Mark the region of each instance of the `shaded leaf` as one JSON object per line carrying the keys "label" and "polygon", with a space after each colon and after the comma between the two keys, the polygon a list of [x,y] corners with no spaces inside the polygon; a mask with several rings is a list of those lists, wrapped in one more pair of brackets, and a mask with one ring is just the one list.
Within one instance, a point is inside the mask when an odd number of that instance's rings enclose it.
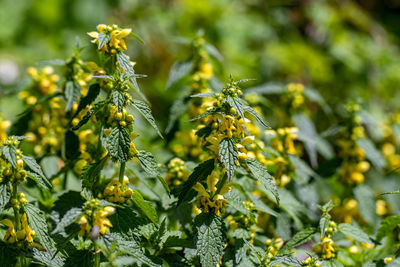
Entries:
{"label": "shaded leaf", "polygon": [[160,131],[159,130],[151,111],[151,110],[147,103],[144,102],[136,99],[132,99],[134,107],[145,117],[145,118],[157,132],[162,139],[163,137]]}
{"label": "shaded leaf", "polygon": [[144,200],[143,197],[139,191],[135,190],[133,190],[132,199],[136,206],[155,224],[158,224],[158,217],[157,213],[155,209],[152,205],[151,202]]}
{"label": "shaded leaf", "polygon": [[237,148],[234,142],[231,138],[225,138],[220,142],[219,147],[219,158],[220,160],[223,164],[228,177],[230,182],[234,176],[234,173],[237,166],[238,160],[239,160]]}

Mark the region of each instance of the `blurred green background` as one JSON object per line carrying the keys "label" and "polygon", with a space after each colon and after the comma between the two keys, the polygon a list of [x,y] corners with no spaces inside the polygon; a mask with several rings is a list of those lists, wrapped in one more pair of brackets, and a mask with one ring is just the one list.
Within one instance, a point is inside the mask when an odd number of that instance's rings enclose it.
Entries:
{"label": "blurred green background", "polygon": [[[290,82],[301,82],[318,89],[332,107],[343,102],[347,98],[364,100],[371,109],[378,107],[382,113],[389,109],[397,109],[400,83],[400,55],[399,46],[400,25],[400,1],[391,0],[351,1],[338,0],[334,1],[312,0],[308,1],[216,0],[117,0],[113,1],[85,0],[0,0],[0,111],[7,117],[13,119],[21,108],[13,94],[29,82],[25,74],[26,67],[41,61],[58,58],[66,58],[71,54],[76,35],[80,38],[82,45],[91,45],[86,32],[93,31],[98,23],[114,24],[129,27],[145,41],[144,45],[131,38],[128,43],[128,54],[137,62],[136,71],[149,76],[139,81],[153,106],[154,114],[163,128],[166,124],[168,110],[175,95],[165,91],[169,69],[176,60],[185,59],[185,51],[178,37],[194,37],[202,28],[206,40],[217,47],[224,58],[223,67],[217,74],[222,81],[226,81],[230,72],[236,78],[257,78],[249,86],[271,81]],[[94,54],[83,54],[89,59]]]}

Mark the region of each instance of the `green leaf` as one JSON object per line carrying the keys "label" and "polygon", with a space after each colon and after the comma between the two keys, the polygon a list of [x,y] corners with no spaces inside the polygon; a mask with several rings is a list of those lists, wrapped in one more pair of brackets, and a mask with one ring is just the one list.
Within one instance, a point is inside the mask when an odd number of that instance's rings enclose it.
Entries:
{"label": "green leaf", "polygon": [[221,62],[223,61],[223,57],[222,56],[216,47],[210,44],[206,44],[204,47],[208,54],[215,58],[216,59]]}
{"label": "green leaf", "polygon": [[27,173],[32,175],[30,176],[36,181],[38,185],[45,189],[50,189],[52,186],[51,182],[49,181],[43,172],[41,168],[34,158],[29,156],[22,155],[22,159],[32,172],[27,171],[29,172]]}
{"label": "green leaf", "polygon": [[66,83],[65,90],[66,106],[65,111],[67,111],[71,110],[72,107],[75,102],[77,102],[81,93],[81,88],[79,84],[79,83],[74,80],[75,81],[69,81]]}
{"label": "green leaf", "polygon": [[299,113],[292,116],[293,122],[294,120],[295,126],[299,129],[298,138],[299,140],[303,141],[311,163],[312,168],[313,167],[317,167],[317,152],[316,148],[317,138],[318,136],[314,124],[310,118],[301,113]]}
{"label": "green leaf", "polygon": [[122,112],[122,110],[125,105],[126,99],[124,93],[121,92],[116,90],[113,90],[112,93],[112,99],[114,104],[117,108],[118,112]]}
{"label": "green leaf", "polygon": [[170,109],[169,116],[168,124],[166,128],[165,132],[168,133],[171,131],[174,126],[175,122],[186,112],[189,106],[189,102],[184,99],[185,98],[179,98],[174,101]]}
{"label": "green leaf", "polygon": [[37,260],[46,266],[59,267],[63,267],[65,259],[57,255],[55,256],[52,254],[55,252],[51,251],[39,251],[38,249],[34,248],[33,251],[33,258]]}
{"label": "green leaf", "polygon": [[268,266],[281,266],[278,264],[284,263],[289,266],[299,267],[303,266],[302,262],[298,259],[294,257],[292,257],[288,255],[277,255],[272,258]]}
{"label": "green leaf", "polygon": [[212,130],[212,128],[207,126],[206,127],[200,128],[200,129],[196,131],[195,135],[196,135],[200,137],[205,139],[207,137],[211,134]]}
{"label": "green leaf", "polygon": [[227,100],[228,102],[235,110],[240,116],[243,119],[245,119],[244,112],[244,106],[246,106],[246,105],[243,100],[238,97],[227,96]]}
{"label": "green leaf", "polygon": [[64,229],[75,222],[82,213],[82,209],[80,208],[73,208],[69,210],[57,224],[55,229],[52,232],[52,234],[55,234],[66,230]]}
{"label": "green leaf", "polygon": [[308,227],[310,228],[306,228],[296,233],[292,238],[292,239],[287,242],[281,249],[281,251],[285,251],[298,246],[306,242],[311,239],[316,232],[316,229],[313,227]]}
{"label": "green leaf", "polygon": [[12,146],[2,146],[4,147],[0,147],[1,149],[0,151],[2,154],[6,159],[9,163],[11,163],[14,168],[17,168],[16,163],[16,158],[17,154],[16,152],[16,148]]}
{"label": "green leaf", "polygon": [[97,82],[96,84],[93,84],[89,87],[88,92],[86,96],[80,99],[78,107],[76,112],[75,113],[74,117],[82,110],[86,107],[90,105],[91,103],[95,101],[100,92],[100,86]]}
{"label": "green leaf", "polygon": [[212,98],[216,96],[217,95],[213,92],[203,92],[205,93],[200,93],[192,95],[189,97],[196,98]]}
{"label": "green leaf", "polygon": [[243,109],[248,112],[255,117],[257,121],[265,127],[268,128],[272,128],[267,124],[266,124],[259,114],[251,107],[247,105],[245,105],[244,104]]}
{"label": "green leaf", "polygon": [[98,42],[98,48],[99,50],[105,45],[109,42],[111,37],[110,34],[107,34],[103,32],[99,33],[99,34],[97,38]]}
{"label": "green leaf", "polygon": [[321,218],[319,223],[320,233],[321,238],[324,237],[325,233],[326,230],[329,224],[330,220],[330,216],[327,214],[323,214]]}
{"label": "green leaf", "polygon": [[121,162],[125,162],[129,160],[130,158],[130,143],[129,134],[127,130],[125,128],[117,126],[113,128],[106,142],[107,146],[106,148],[113,160],[117,160]]}
{"label": "green leaf", "polygon": [[376,236],[376,241],[381,241],[386,235],[391,234],[392,234],[394,230],[400,222],[400,216],[389,216],[384,219],[381,222],[378,229]]}
{"label": "green leaf", "polygon": [[366,158],[374,165],[377,170],[381,172],[384,167],[385,167],[386,163],[384,158],[380,151],[377,149],[371,140],[364,138],[360,139],[358,139],[357,142],[358,146],[362,148],[364,150]]}
{"label": "green leaf", "polygon": [[84,167],[80,176],[80,180],[82,181],[82,187],[85,188],[92,189],[96,183],[99,179],[100,174],[108,158],[108,156],[105,156],[100,160],[91,164],[87,165]]}
{"label": "green leaf", "polygon": [[10,186],[8,182],[4,183],[1,183],[0,186],[0,214],[1,214],[4,208],[9,201],[10,199],[11,193]]}
{"label": "green leaf", "polygon": [[134,107],[145,117],[145,118],[157,132],[162,139],[163,137],[160,131],[159,130],[151,111],[151,110],[147,103],[144,102],[140,100],[134,99],[132,99]]}
{"label": "green leaf", "polygon": [[225,228],[224,221],[218,216],[213,213],[202,213],[194,218],[194,232],[196,249],[197,253],[200,257],[200,262],[203,267],[213,267],[217,266],[223,254],[223,250],[225,243],[226,238],[225,235]]}
{"label": "green leaf", "polygon": [[157,212],[153,206],[152,206],[151,202],[147,201],[144,200],[143,197],[139,191],[135,190],[133,190],[132,199],[136,206],[155,224],[158,224],[158,217]]}
{"label": "green leaf", "polygon": [[371,226],[375,226],[378,219],[378,217],[376,213],[376,204],[375,195],[373,191],[366,185],[358,185],[354,190],[354,194],[356,199],[358,203],[358,207],[360,211],[362,216]]}
{"label": "green leaf", "polygon": [[343,233],[343,234],[352,238],[360,242],[373,244],[368,235],[363,231],[359,228],[350,224],[342,223],[338,225],[338,230]]}
{"label": "green leaf", "polygon": [[218,113],[219,110],[220,112],[220,108],[212,108],[210,109],[209,109],[203,113],[194,118],[189,120],[191,123],[191,121],[195,121],[210,115]]}
{"label": "green leaf", "polygon": [[48,251],[53,251],[55,247],[55,244],[53,240],[50,236],[48,232],[47,224],[44,212],[35,206],[29,203],[24,206],[25,213],[26,211],[29,226],[36,232],[36,235],[39,239],[42,246]]}
{"label": "green leaf", "polygon": [[71,130],[67,130],[65,133],[63,143],[62,152],[62,156],[63,158],[71,161],[71,160],[75,159],[80,155],[80,151],[79,148],[80,144],[79,137]]}
{"label": "green leaf", "polygon": [[183,78],[189,74],[193,67],[193,62],[191,61],[186,61],[184,62],[178,62],[173,65],[169,73],[166,89],[168,89],[176,83],[183,79]]}
{"label": "green leaf", "polygon": [[121,52],[120,52],[115,56],[117,56],[117,60],[119,64],[123,70],[129,77],[132,84],[137,91],[142,97],[145,101],[146,100],[144,95],[142,93],[136,80],[136,75],[133,67],[128,56]]}
{"label": "green leaf", "polygon": [[76,130],[78,129],[88,122],[90,118],[94,115],[102,108],[107,104],[107,101],[102,101],[95,104],[94,105],[84,116],[82,119],[76,126],[72,127],[72,130]]}
{"label": "green leaf", "polygon": [[60,59],[52,59],[54,60],[49,60],[38,62],[37,61],[36,65],[43,66],[47,66],[51,65],[62,66],[66,64],[66,62],[64,60]]}
{"label": "green leaf", "polygon": [[396,191],[390,192],[386,192],[379,195],[390,195],[392,194],[397,195],[395,194],[400,194],[400,190]]}
{"label": "green leaf", "polygon": [[210,159],[208,160],[203,162],[197,166],[189,177],[187,181],[179,188],[180,193],[178,198],[178,202],[177,204],[178,206],[182,202],[189,192],[189,191],[196,183],[206,179],[212,172],[214,168],[214,159]]}
{"label": "green leaf", "polygon": [[273,194],[276,199],[276,200],[279,205],[279,196],[277,188],[275,184],[274,185],[273,177],[270,175],[265,167],[255,159],[248,159],[247,158],[246,163],[254,177],[268,190]]}
{"label": "green leaf", "polygon": [[239,161],[237,148],[234,142],[231,138],[225,138],[220,142],[219,147],[219,158],[222,163],[223,163],[224,167],[230,182],[234,176],[235,168],[236,170],[238,159]]}

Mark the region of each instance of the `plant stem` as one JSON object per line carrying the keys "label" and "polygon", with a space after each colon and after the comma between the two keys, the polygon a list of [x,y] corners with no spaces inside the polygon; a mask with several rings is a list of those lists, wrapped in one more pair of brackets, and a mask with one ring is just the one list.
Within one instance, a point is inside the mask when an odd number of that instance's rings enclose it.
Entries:
{"label": "plant stem", "polygon": [[99,249],[97,244],[94,240],[94,245],[95,261],[95,265],[93,266],[98,267],[100,266],[100,252],[98,252],[98,248]]}
{"label": "plant stem", "polygon": [[63,185],[62,187],[64,191],[65,190],[67,186],[68,172],[67,170],[64,174]]}
{"label": "plant stem", "polygon": [[123,180],[125,171],[125,167],[126,163],[125,162],[121,162],[120,167],[119,177],[119,181],[122,185],[123,184]]}
{"label": "plant stem", "polygon": [[[16,208],[14,204],[13,208],[14,214],[15,229],[18,230],[16,231],[20,230],[19,210],[19,209]],[[18,198],[18,184],[16,181],[12,183],[13,192],[12,193],[12,198],[17,200]]]}
{"label": "plant stem", "polygon": [[211,199],[212,201],[214,197],[218,194],[219,194],[222,189],[222,188],[225,184],[227,180],[227,174],[225,173],[221,181],[217,184],[217,188],[216,192],[212,195]]}

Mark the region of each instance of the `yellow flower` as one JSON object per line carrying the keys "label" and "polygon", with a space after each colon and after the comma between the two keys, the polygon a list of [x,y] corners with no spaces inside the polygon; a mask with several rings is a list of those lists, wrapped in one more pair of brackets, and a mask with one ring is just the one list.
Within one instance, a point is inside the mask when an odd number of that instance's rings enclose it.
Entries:
{"label": "yellow flower", "polygon": [[32,235],[33,236],[35,235],[35,231],[32,231],[28,224],[27,220],[27,216],[25,212],[21,219],[22,227],[22,228],[24,232],[26,237],[26,241],[30,242],[34,242],[33,241]]}
{"label": "yellow flower", "polygon": [[128,49],[127,48],[126,44],[123,38],[127,37],[132,31],[130,28],[123,29],[119,29],[118,26],[114,25],[112,27],[104,24],[101,24],[97,26],[98,33],[97,31],[89,32],[88,35],[93,38],[92,42],[98,45],[99,44],[99,40],[100,34],[106,34],[110,37],[109,38],[108,42],[102,46],[100,50],[104,52],[109,52],[114,53],[118,51],[124,50]]}
{"label": "yellow flower", "polygon": [[7,242],[14,243],[16,240],[16,234],[14,225],[12,221],[8,219],[3,219],[0,223],[8,227],[7,231],[4,237],[4,241],[9,241]]}

